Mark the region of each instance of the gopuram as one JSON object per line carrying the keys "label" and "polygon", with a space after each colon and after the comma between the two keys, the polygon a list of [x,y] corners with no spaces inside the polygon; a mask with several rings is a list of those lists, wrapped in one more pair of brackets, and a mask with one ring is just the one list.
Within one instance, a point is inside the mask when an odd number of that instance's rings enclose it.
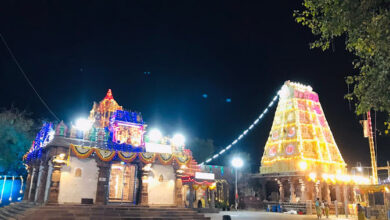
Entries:
{"label": "gopuram", "polygon": [[67,126],[62,120],[59,124],[45,123],[24,158],[28,171],[24,199],[38,203],[105,204],[116,203],[147,206],[162,206],[193,207],[195,202],[202,199],[210,202],[210,206],[213,207],[216,184],[213,173],[202,172],[194,159],[190,150],[186,149],[183,138],[179,136],[171,138],[165,137],[157,133],[146,132],[146,125],[140,113],[127,111],[114,100],[111,90],[109,90],[105,98],[99,103],[94,103],[88,119],[80,120],[75,124]]}
{"label": "gopuram", "polygon": [[358,184],[368,184],[369,180],[359,176],[350,177],[347,173],[347,168],[342,156],[335,141],[324,113],[319,100],[318,94],[314,92],[310,86],[307,86],[297,83],[286,81],[279,93],[279,100],[269,137],[266,143],[261,161],[260,174],[254,175],[260,179],[262,190],[262,197],[265,201],[277,203],[305,204],[312,203],[318,198],[322,201],[327,201],[333,205],[335,200],[339,203],[353,203],[355,198],[354,193],[354,187]]}

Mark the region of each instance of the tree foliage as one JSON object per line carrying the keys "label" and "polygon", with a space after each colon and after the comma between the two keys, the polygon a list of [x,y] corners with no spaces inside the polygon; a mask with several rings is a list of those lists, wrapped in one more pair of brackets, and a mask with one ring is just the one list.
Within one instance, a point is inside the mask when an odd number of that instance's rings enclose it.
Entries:
{"label": "tree foliage", "polygon": [[320,37],[311,44],[311,48],[320,48],[327,51],[335,38],[341,37],[345,38],[346,49],[357,57],[353,63],[356,73],[352,74],[347,74],[346,83],[353,86],[353,90],[345,96],[347,99],[356,101],[356,113],[360,115],[372,109],[390,114],[390,24],[390,0],[304,0],[303,4],[304,9],[299,11],[295,11],[294,15],[297,22],[310,28],[313,34]]}
{"label": "tree foliage", "polygon": [[28,117],[28,115],[24,112],[12,107],[11,109],[7,109],[0,111],[0,172],[4,174],[17,175],[23,175],[26,171],[22,160],[23,156],[28,150],[31,145],[33,139],[34,131],[34,121]]}
{"label": "tree foliage", "polygon": [[213,154],[215,149],[214,145],[214,141],[211,139],[207,139],[195,138],[188,144],[193,154],[193,156],[198,163],[204,162],[208,157]]}

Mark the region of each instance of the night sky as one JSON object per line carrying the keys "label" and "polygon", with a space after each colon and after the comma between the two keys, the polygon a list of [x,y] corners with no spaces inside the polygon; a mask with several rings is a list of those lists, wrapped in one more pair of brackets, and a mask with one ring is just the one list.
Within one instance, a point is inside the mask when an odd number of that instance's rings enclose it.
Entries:
{"label": "night sky", "polygon": [[[310,50],[308,44],[315,39],[308,28],[295,23],[292,10],[301,8],[301,1],[284,0],[280,1],[85,1],[64,4],[57,1],[25,1],[5,0],[0,3],[0,30],[27,74],[38,91],[59,118],[69,122],[80,116],[87,116],[93,102],[103,100],[108,88],[112,89],[115,100],[126,109],[141,112],[149,127],[159,127],[167,136],[179,132],[183,133],[189,141],[194,138],[213,139],[218,149],[224,147],[233,141],[261,113],[284,82],[289,80],[311,85],[318,94],[328,122],[342,154],[349,166],[354,166],[358,160],[369,166],[369,149],[368,140],[364,138],[359,119],[344,98],[348,90],[343,77],[354,72],[352,65],[353,57],[344,50],[344,38],[336,41],[333,50],[323,52],[318,49]],[[0,107],[9,107],[13,104],[32,113],[34,118],[54,120],[33,92],[10,57],[4,45],[0,43],[0,86],[1,98]],[[270,130],[275,107],[255,129],[232,149],[249,153],[251,157],[250,166],[259,166],[264,146]],[[390,154],[386,149],[390,143],[389,138],[379,137],[378,143],[380,166]],[[230,158],[227,153],[224,158],[215,162],[223,165]],[[384,123],[378,121],[378,129]]]}

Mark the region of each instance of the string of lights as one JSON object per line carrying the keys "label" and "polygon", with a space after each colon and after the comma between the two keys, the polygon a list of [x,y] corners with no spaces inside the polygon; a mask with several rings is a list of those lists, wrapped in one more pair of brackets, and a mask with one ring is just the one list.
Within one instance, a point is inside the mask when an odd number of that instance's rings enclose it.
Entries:
{"label": "string of lights", "polygon": [[214,154],[213,156],[209,158],[205,161],[199,164],[201,165],[205,165],[203,164],[208,163],[217,158],[233,147],[236,144],[251,130],[256,126],[269,110],[274,104],[277,100],[279,96],[279,90],[275,96],[274,96],[272,100],[264,110],[255,120],[249,127],[245,130],[230,144],[223,149],[218,153]]}

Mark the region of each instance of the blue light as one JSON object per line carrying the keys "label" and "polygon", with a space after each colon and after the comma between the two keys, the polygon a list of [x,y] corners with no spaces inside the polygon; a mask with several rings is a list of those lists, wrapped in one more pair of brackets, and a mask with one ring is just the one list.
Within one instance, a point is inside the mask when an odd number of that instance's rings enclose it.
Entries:
{"label": "blue light", "polygon": [[207,94],[203,94],[202,97],[206,99],[208,96]]}
{"label": "blue light", "polygon": [[231,101],[230,97],[229,99],[228,97],[226,100],[227,103],[230,103]]}

